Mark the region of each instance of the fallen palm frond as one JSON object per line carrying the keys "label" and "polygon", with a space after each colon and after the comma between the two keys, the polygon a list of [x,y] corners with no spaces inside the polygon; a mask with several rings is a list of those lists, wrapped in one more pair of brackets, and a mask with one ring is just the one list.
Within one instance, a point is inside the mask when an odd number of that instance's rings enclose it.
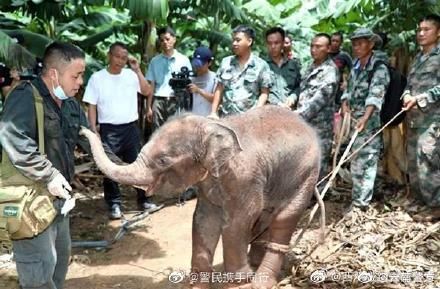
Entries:
{"label": "fallen palm frond", "polygon": [[[336,212],[335,216],[326,217],[332,220],[323,246],[318,244],[316,224],[292,250],[288,257],[292,275],[287,277],[279,284],[279,288],[358,288],[435,288],[440,287],[440,222],[434,223],[417,223],[411,217],[411,212],[421,209],[405,198],[399,198],[395,195],[387,198],[371,207],[366,212],[358,211],[349,215],[343,215],[341,202],[327,202],[325,207],[330,207],[329,211]],[[292,239],[295,240],[295,234]]]}

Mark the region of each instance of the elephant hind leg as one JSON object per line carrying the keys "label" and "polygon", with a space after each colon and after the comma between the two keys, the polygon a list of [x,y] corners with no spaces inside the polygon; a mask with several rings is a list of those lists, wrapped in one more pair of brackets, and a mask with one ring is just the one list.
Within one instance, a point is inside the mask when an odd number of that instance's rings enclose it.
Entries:
{"label": "elephant hind leg", "polygon": [[291,238],[296,226],[306,209],[314,190],[317,174],[308,177],[301,187],[295,194],[295,196],[285,208],[275,216],[269,227],[268,233],[269,235],[268,242],[266,246],[266,251],[257,272],[255,281],[253,282],[255,288],[271,288],[277,284],[277,279],[283,263],[285,255],[288,251]]}

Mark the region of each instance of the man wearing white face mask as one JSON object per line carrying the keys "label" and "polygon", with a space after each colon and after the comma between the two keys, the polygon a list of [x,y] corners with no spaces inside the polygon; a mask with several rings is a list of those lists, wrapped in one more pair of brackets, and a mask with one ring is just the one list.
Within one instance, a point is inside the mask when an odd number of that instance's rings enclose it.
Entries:
{"label": "man wearing white face mask", "polygon": [[[79,135],[80,126],[88,126],[87,119],[78,101],[73,97],[78,91],[83,82],[83,76],[85,69],[85,54],[78,48],[70,44],[56,42],[49,45],[46,49],[43,60],[44,66],[41,76],[35,79],[32,83],[43,99],[44,121],[44,142],[46,155],[41,154],[38,149],[38,133],[32,86],[26,82],[19,84],[9,95],[6,100],[0,124],[0,141],[9,158],[16,169],[24,176],[47,187],[48,191],[54,196],[53,204],[58,213],[56,217],[48,228],[33,238],[12,241],[20,285],[24,289],[32,288],[45,289],[62,289],[67,271],[70,254],[70,241],[69,215],[61,213],[66,199],[70,199],[71,188],[69,184],[74,174],[74,150],[76,145],[80,145],[84,150],[91,152],[87,139]],[[107,147],[106,152],[114,159],[118,161]]]}

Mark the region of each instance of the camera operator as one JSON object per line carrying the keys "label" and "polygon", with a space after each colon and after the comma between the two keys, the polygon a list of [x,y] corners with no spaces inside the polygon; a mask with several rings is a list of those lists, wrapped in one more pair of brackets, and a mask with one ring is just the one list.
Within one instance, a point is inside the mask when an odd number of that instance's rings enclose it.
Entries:
{"label": "camera operator", "polygon": [[1,63],[0,64],[0,84],[2,95],[2,102],[4,102],[4,99],[7,94],[12,87],[20,80],[20,76],[17,69],[13,68],[13,69],[8,68],[5,64]]}
{"label": "camera operator", "polygon": [[16,68],[9,69],[4,63],[0,63],[0,86],[2,94],[2,101],[3,101],[10,89],[14,87],[21,80],[33,80],[37,78],[40,74],[43,68],[42,59],[37,57],[35,60],[35,65],[31,68],[23,69],[19,70]]}
{"label": "camera operator", "polygon": [[179,114],[184,111],[190,111],[192,108],[192,102],[191,93],[187,87],[191,84],[190,76],[193,76],[193,72],[188,69],[187,66],[182,67],[180,72],[173,72],[172,77],[169,81],[169,85],[170,85],[172,89],[174,94],[174,98],[176,99],[176,112],[179,116]]}
{"label": "camera operator", "polygon": [[188,85],[188,90],[193,94],[192,113],[203,116],[208,116],[211,112],[211,108],[214,94],[213,94],[217,84],[216,78],[216,74],[209,69],[211,65],[213,58],[211,50],[207,47],[201,46],[196,49],[193,55],[192,64],[194,70],[197,75],[192,79],[192,83]]}
{"label": "camera operator", "polygon": [[155,129],[159,128],[168,118],[176,113],[178,106],[178,102],[175,94],[169,83],[172,73],[173,72],[180,72],[182,67],[191,67],[191,63],[187,57],[179,52],[174,48],[176,41],[175,31],[169,27],[166,27],[158,29],[157,33],[159,37],[162,53],[156,56],[151,61],[147,73],[146,78],[151,84],[154,94],[149,96],[148,101],[147,116],[149,121],[153,121]]}

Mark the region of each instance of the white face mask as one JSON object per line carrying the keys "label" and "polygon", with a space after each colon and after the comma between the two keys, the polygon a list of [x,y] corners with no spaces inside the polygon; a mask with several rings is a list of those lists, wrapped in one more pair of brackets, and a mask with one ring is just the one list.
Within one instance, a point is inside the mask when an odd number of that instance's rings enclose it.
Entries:
{"label": "white face mask", "polygon": [[58,85],[56,88],[53,84],[53,93],[57,98],[61,100],[65,100],[69,98],[68,97],[65,93],[61,86],[59,84],[58,77],[58,73],[56,69],[55,71],[58,84]]}

